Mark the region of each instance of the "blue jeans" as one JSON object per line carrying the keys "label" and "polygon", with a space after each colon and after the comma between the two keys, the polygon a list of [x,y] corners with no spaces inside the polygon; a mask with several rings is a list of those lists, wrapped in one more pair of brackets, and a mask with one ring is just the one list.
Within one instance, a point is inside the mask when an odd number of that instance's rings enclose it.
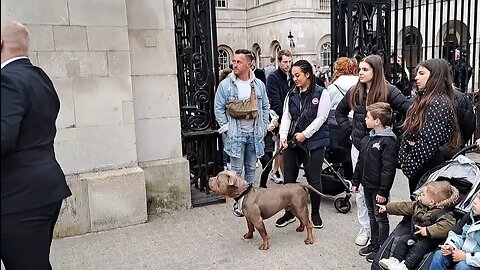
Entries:
{"label": "blue jeans", "polygon": [[440,250],[436,251],[432,259],[429,270],[444,270],[448,269],[461,270],[471,270],[476,269],[472,266],[467,265],[465,261],[462,261],[455,264],[452,259],[452,256],[444,256],[442,255]]}
{"label": "blue jeans", "polygon": [[253,184],[255,180],[255,172],[257,159],[256,155],[254,134],[252,130],[252,132],[246,132],[242,131],[238,139],[241,143],[241,152],[243,155],[239,158],[231,156],[230,159],[231,167],[240,177],[244,168],[245,170],[245,175],[244,177],[246,181]]}

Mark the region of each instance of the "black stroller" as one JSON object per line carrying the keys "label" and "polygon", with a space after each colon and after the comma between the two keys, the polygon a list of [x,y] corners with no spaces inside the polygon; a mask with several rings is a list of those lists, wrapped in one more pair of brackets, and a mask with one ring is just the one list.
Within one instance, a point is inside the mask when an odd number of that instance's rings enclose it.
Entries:
{"label": "black stroller", "polygon": [[[455,216],[458,220],[465,214],[471,210],[471,205],[475,196],[480,189],[480,164],[472,161],[463,155],[477,147],[475,146],[470,146],[460,150],[451,160],[432,169],[423,175],[419,182],[416,189],[413,193],[413,197],[419,195],[423,186],[427,183],[437,179],[440,180],[448,181],[459,190],[460,196],[459,202],[456,206],[454,212]],[[380,259],[390,257],[391,253],[395,246],[399,236],[410,233],[410,219],[404,218],[397,226],[385,241],[377,253],[371,267],[372,270],[379,270],[383,269],[379,264]],[[425,270],[429,268],[433,253],[429,253],[424,257],[422,261],[417,267],[418,270]]]}
{"label": "black stroller", "polygon": [[336,210],[341,213],[348,213],[351,208],[351,204],[350,200],[351,195],[350,191],[352,186],[351,180],[353,175],[353,171],[350,152],[351,150],[351,144],[343,131],[338,126],[335,119],[329,119],[330,140],[331,142],[330,146],[326,150],[324,162],[326,166],[322,172],[321,180],[322,180],[323,193],[327,195],[336,196],[344,192],[345,192],[345,197],[340,197],[335,199],[334,204]]}
{"label": "black stroller", "polygon": [[345,179],[330,162],[325,158],[324,163],[327,167],[324,168],[322,172],[321,178],[323,190],[323,194],[332,196],[336,196],[344,192],[345,192],[345,196],[343,197],[336,198],[334,202],[334,206],[337,211],[344,214],[349,212],[352,206],[350,201],[351,193],[351,189],[352,185],[350,181]]}

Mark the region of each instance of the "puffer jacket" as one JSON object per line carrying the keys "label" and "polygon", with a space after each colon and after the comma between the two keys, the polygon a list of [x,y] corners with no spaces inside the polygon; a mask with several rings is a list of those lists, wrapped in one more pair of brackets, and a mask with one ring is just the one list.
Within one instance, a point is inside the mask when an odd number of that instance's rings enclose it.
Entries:
{"label": "puffer jacket", "polygon": [[[419,225],[419,226],[428,221],[432,222],[432,224],[426,227],[428,237],[435,239],[439,239],[446,238],[449,231],[454,227],[456,220],[452,211],[446,211],[443,209],[448,208],[453,208],[457,203],[459,196],[459,192],[455,187],[451,186],[452,190],[452,196],[438,203],[431,207],[423,205],[418,197],[417,201],[399,202],[394,202],[386,204],[386,210],[388,214],[410,216],[412,216],[412,229],[414,225]],[[445,211],[440,217],[437,217],[440,211]],[[436,217],[434,221],[431,220]]]}
{"label": "puffer jacket", "polygon": [[448,233],[448,237],[444,243],[450,245],[465,252],[466,254],[466,262],[469,266],[480,267],[480,216],[474,215],[472,211],[464,215],[460,222],[456,224],[454,228]]}
{"label": "puffer jacket", "polygon": [[370,132],[370,136],[366,136],[362,141],[362,145],[359,154],[358,162],[353,175],[353,185],[358,187],[360,183],[361,183],[365,190],[387,198],[389,195],[395,177],[398,153],[396,137],[391,128],[387,127],[382,132],[376,133],[372,130]]}
{"label": "puffer jacket", "polygon": [[[366,126],[365,120],[366,114],[366,102],[367,94],[365,89],[364,99],[359,103],[360,105],[355,108],[350,108],[349,103],[349,97],[353,88],[349,90],[337,106],[335,114],[336,120],[340,127],[345,133],[347,136],[351,136],[353,145],[359,150],[361,147],[361,142],[364,137],[368,135],[369,130]],[[391,106],[393,110],[402,114],[405,114],[411,103],[394,85],[388,85],[389,95],[388,93],[387,101]],[[350,110],[354,110],[353,121],[353,125],[350,121],[348,117]]]}
{"label": "puffer jacket", "polygon": [[[405,176],[410,179],[416,176],[425,164],[442,150],[439,148],[444,145],[452,138],[454,130],[454,112],[451,107],[447,96],[442,94],[434,98],[427,109],[427,116],[424,125],[418,134],[404,133],[400,146],[399,157],[399,163]],[[416,142],[413,146],[406,141]]]}

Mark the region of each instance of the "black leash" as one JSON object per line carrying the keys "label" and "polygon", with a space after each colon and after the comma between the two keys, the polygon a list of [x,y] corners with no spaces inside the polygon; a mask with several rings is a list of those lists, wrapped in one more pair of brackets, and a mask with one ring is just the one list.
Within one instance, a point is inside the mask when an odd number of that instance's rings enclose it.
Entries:
{"label": "black leash", "polygon": [[[306,146],[302,143],[299,143],[294,136],[293,138],[287,141],[288,146],[292,148],[298,147],[305,151],[307,154],[307,161],[302,168],[299,163],[297,158],[297,166],[301,169],[303,170],[310,165],[311,156],[310,152]],[[282,144],[277,150],[272,157],[267,163],[264,167],[261,173],[262,175],[266,169],[273,161],[277,156],[281,154],[284,149],[283,145]]]}

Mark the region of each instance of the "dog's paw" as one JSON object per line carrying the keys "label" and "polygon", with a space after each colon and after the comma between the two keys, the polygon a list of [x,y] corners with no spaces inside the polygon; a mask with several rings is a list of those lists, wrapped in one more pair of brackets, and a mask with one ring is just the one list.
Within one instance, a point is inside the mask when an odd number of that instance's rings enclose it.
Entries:
{"label": "dog's paw", "polygon": [[253,233],[247,233],[243,235],[243,238],[246,239],[252,239],[253,237]]}
{"label": "dog's paw", "polygon": [[304,242],[306,245],[310,245],[308,244],[312,245],[314,242],[314,240],[312,239],[307,238],[307,240],[306,238]]}
{"label": "dog's paw", "polygon": [[266,243],[262,244],[259,248],[261,250],[268,250],[269,246],[268,243],[264,244]]}

